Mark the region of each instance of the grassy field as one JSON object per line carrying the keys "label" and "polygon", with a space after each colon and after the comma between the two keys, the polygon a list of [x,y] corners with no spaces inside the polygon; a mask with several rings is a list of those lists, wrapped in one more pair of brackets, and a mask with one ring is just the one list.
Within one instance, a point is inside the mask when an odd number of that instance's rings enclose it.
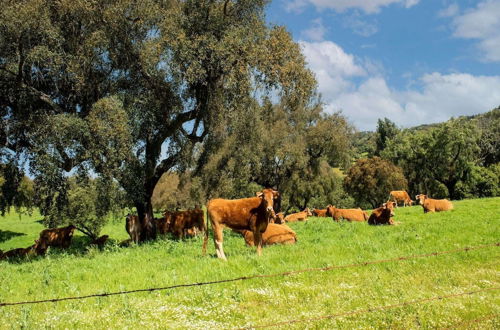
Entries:
{"label": "grassy field", "polygon": [[[270,274],[306,268],[339,265],[495,243],[500,241],[500,198],[456,201],[454,211],[425,215],[420,206],[397,209],[395,220],[402,222],[398,227],[371,227],[364,223],[336,223],[326,218],[310,218],[307,222],[290,224],[298,235],[298,244],[291,246],[274,246],[265,248],[261,257],[257,257],[254,249],[245,247],[243,238],[226,231],[224,246],[228,262],[216,259],[213,244],[209,245],[209,256],[201,256],[202,238],[179,241],[164,239],[138,246],[121,248],[112,242],[102,251],[87,247],[87,239],[76,234],[72,248],[67,251],[50,250],[47,256],[15,262],[0,261],[0,303],[90,294],[224,279],[257,274]],[[0,307],[0,328],[165,328],[229,328],[252,327],[278,322],[306,319],[458,293],[500,287],[500,247],[490,247],[472,251],[321,272],[311,272],[283,277],[265,278],[221,284],[45,304]],[[451,328],[500,329],[500,290],[491,290],[465,296],[415,304],[386,310],[282,326],[288,328]],[[42,228],[39,215],[32,217],[12,215],[0,219],[0,250],[30,246]],[[127,238],[123,219],[108,225],[103,231],[117,242]]]}

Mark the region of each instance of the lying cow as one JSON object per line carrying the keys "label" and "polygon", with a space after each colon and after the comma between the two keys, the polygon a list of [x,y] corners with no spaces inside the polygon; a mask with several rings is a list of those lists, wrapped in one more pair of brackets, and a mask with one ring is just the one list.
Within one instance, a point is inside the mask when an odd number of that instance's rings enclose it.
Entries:
{"label": "lying cow", "polygon": [[329,206],[327,209],[328,214],[330,214],[335,221],[338,222],[342,219],[344,219],[351,222],[354,221],[363,222],[367,220],[368,220],[368,215],[366,212],[359,208],[355,209],[341,209],[337,208],[334,206]]}
{"label": "lying cow", "polygon": [[398,203],[402,202],[404,207],[408,206],[406,205],[412,206],[413,202],[414,202],[406,191],[391,191],[389,197],[389,201],[395,202],[396,207],[398,207]]}
{"label": "lying cow", "polygon": [[186,236],[195,236],[198,232],[202,232],[206,230],[203,210],[199,208],[185,211],[169,212],[165,212],[165,215],[167,231],[172,233],[178,238],[183,238]]}
{"label": "lying cow", "polygon": [[382,206],[378,208],[373,210],[368,220],[368,224],[373,225],[393,225],[395,224],[392,218],[394,216],[394,212],[393,211],[396,203],[394,202],[387,202],[382,205]]}
{"label": "lying cow", "polygon": [[415,196],[419,203],[423,207],[424,213],[431,212],[436,212],[452,210],[453,209],[453,205],[449,200],[445,199],[440,199],[440,200],[428,198],[427,195],[421,194]]}
{"label": "lying cow", "polygon": [[7,259],[25,257],[36,254],[35,249],[35,245],[33,245],[27,248],[18,248],[10,250],[4,253],[0,250],[0,260],[3,259]]}
{"label": "lying cow", "polygon": [[284,219],[285,222],[292,222],[303,221],[307,220],[308,215],[309,216],[312,216],[312,214],[309,209],[310,208],[305,208],[304,210],[300,212],[287,215]]}
{"label": "lying cow", "polygon": [[327,209],[313,209],[312,214],[314,215],[312,216],[321,217],[325,217],[329,216],[327,214]]}
{"label": "lying cow", "polygon": [[[257,247],[257,254],[261,256],[262,250],[262,233],[266,230],[270,220],[275,218],[274,208],[273,207],[275,199],[279,198],[279,193],[271,189],[265,189],[255,195],[258,195],[254,197],[233,200],[219,199],[213,199],[208,202],[207,209],[208,217],[212,226],[214,234],[214,242],[218,258],[227,260],[223,250],[223,228],[226,227],[237,230],[248,230],[252,232],[254,236],[254,243]],[[208,230],[206,230],[202,251],[206,254],[206,247],[208,239]]]}
{"label": "lying cow", "polygon": [[[297,236],[295,232],[289,227],[285,225],[281,225],[270,223],[267,227],[266,231],[262,233],[262,237],[263,245],[284,244],[294,244],[297,240]],[[250,246],[254,246],[254,236],[252,232],[248,230],[241,230],[237,231],[245,238],[246,245]]]}
{"label": "lying cow", "polygon": [[272,219],[270,223],[279,224],[284,224],[285,222],[285,217],[283,213],[284,212],[280,212],[276,214],[274,219]]}
{"label": "lying cow", "polygon": [[89,244],[93,245],[97,245],[100,249],[105,244],[109,237],[109,235],[103,235],[98,238],[95,239]]}
{"label": "lying cow", "polygon": [[67,248],[70,246],[73,235],[76,228],[73,224],[68,226],[59,228],[53,228],[42,230],[40,233],[39,239],[35,241],[34,247],[38,254],[44,254],[49,246],[56,247]]}
{"label": "lying cow", "polygon": [[134,243],[139,243],[142,229],[142,225],[137,215],[133,215],[129,214],[126,217],[126,230],[129,235]]}

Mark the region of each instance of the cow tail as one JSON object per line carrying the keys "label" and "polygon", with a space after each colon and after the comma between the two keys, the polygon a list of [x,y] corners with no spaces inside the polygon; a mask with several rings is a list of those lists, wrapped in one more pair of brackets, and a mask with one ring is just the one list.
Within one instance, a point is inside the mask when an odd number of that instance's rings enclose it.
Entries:
{"label": "cow tail", "polygon": [[208,240],[210,219],[209,215],[208,206],[207,208],[207,222],[205,228],[205,234],[202,249],[202,255],[206,255],[207,244]]}

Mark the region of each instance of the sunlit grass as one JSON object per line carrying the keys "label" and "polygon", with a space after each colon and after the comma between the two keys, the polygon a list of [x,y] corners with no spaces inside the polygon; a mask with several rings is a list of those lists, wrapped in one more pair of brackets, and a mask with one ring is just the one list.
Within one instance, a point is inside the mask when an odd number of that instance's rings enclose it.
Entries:
{"label": "sunlit grass", "polygon": [[[500,242],[500,198],[456,201],[454,211],[425,215],[420,206],[396,209],[396,220],[402,224],[392,227],[373,227],[363,223],[337,223],[323,217],[289,225],[298,233],[298,244],[291,246],[273,246],[265,248],[262,257],[257,257],[254,249],[245,247],[243,239],[229,231],[225,231],[224,248],[229,262],[216,259],[212,240],[209,246],[209,256],[201,256],[202,237],[179,242],[165,238],[138,246],[119,248],[116,243],[127,238],[123,220],[112,222],[102,231],[114,240],[101,251],[87,246],[87,239],[77,234],[74,245],[67,251],[51,250],[47,256],[19,262],[0,262],[0,302],[71,296],[224,279],[255,274],[270,274],[305,268],[340,265]],[[499,247],[439,256],[351,268],[188,288],[66,302],[0,308],[0,328],[46,328],[119,328],[140,326],[150,328],[217,328],[250,326],[334,314],[412,300],[500,286]],[[500,313],[499,290],[359,315],[285,326],[282,328],[368,328],[439,328]],[[43,226],[35,221],[41,218],[11,215],[0,220],[1,239],[0,250],[30,246]],[[476,325],[481,329],[491,329],[500,327],[499,318],[489,318]]]}

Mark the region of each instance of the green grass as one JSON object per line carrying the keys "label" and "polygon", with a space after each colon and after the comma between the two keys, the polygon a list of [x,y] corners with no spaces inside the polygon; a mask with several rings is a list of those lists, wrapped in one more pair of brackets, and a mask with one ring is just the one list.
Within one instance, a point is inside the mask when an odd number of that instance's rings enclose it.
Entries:
{"label": "green grass", "polygon": [[[254,249],[246,247],[242,238],[226,230],[224,244],[228,262],[216,259],[212,240],[209,246],[209,256],[201,256],[202,238],[180,241],[164,239],[138,246],[123,248],[111,243],[102,251],[86,247],[87,240],[77,233],[74,245],[67,251],[50,250],[47,256],[15,262],[0,261],[0,303],[81,295],[225,279],[256,274],[270,274],[306,268],[340,265],[500,242],[500,198],[455,201],[455,209],[449,212],[424,214],[420,206],[397,209],[395,220],[403,222],[397,227],[373,227],[363,223],[337,223],[325,218],[312,218],[308,221],[289,225],[297,232],[299,242],[292,246],[273,246],[265,248],[261,257],[257,257]],[[248,327],[289,320],[312,318],[415,300],[500,286],[500,247],[416,259],[320,272],[312,272],[284,277],[266,278],[214,285],[36,305],[0,307],[0,328],[169,328],[221,328]],[[285,326],[281,328],[440,328],[487,317],[478,323],[464,323],[464,328],[491,329],[500,328],[500,289],[460,297],[423,303],[363,314]],[[0,250],[30,246],[42,228],[38,216],[30,217],[13,215],[0,219]],[[107,226],[102,233],[108,234],[117,242],[127,238],[123,219]]]}

